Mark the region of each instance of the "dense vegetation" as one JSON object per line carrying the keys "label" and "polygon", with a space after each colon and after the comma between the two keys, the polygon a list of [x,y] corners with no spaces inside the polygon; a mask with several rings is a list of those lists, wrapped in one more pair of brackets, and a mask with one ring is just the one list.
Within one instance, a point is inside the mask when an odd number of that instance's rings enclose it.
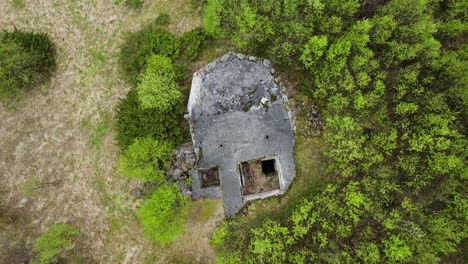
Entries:
{"label": "dense vegetation", "polygon": [[35,240],[33,251],[37,254],[34,258],[31,263],[34,264],[41,264],[58,263],[61,259],[63,262],[63,258],[68,252],[73,250],[75,245],[74,244],[77,237],[80,233],[80,229],[77,227],[62,223],[57,223],[41,234],[42,235]]}
{"label": "dense vegetation", "polygon": [[45,33],[37,33],[23,32],[16,30],[12,32],[4,32],[0,34],[0,99],[17,95],[23,91],[47,80],[50,74],[55,69],[55,62],[54,45]]}
{"label": "dense vegetation", "polygon": [[151,241],[160,243],[164,245],[174,240],[174,237],[180,234],[183,229],[182,226],[186,212],[186,199],[179,190],[179,187],[175,184],[165,184],[156,190],[150,198],[145,201],[145,202],[138,212],[142,220],[146,237]]}
{"label": "dense vegetation", "polygon": [[181,142],[188,134],[181,121],[184,107],[181,87],[184,81],[184,72],[191,62],[196,59],[207,38],[204,30],[199,28],[188,32],[179,39],[164,28],[170,21],[168,14],[162,13],[151,23],[139,31],[129,34],[121,49],[120,62],[123,76],[132,86],[126,98],[122,99],[117,108],[117,140],[123,152],[120,159],[121,173],[129,177],[135,178],[149,186],[150,191],[144,192],[149,194],[138,210],[139,215],[147,240],[165,245],[172,241],[182,230],[182,225],[186,210],[186,200],[175,183],[166,175],[166,171],[171,163],[174,147]]}
{"label": "dense vegetation", "polygon": [[244,0],[209,0],[205,9],[205,29],[216,38],[229,37],[246,52],[272,58],[276,64],[299,75],[303,93],[322,106],[322,114],[325,118],[324,139],[326,146],[322,160],[328,168],[322,191],[317,193],[312,187],[286,211],[259,221],[230,221],[219,228],[213,239],[221,263],[435,263],[466,257],[463,252],[467,241],[468,204],[466,187],[467,169],[465,162],[467,153],[466,126],[468,103],[466,46],[467,18],[466,2],[460,1],[420,1],[392,0],[388,1],[328,0],[307,1],[279,0],[248,1]]}
{"label": "dense vegetation", "polygon": [[143,182],[152,182],[157,184],[161,184],[165,182],[165,169],[167,169],[170,164],[171,157],[173,150],[172,146],[165,142],[160,142],[150,137],[145,138],[136,138],[133,144],[126,149],[121,157],[120,164],[121,170],[123,174],[131,178],[136,178]]}

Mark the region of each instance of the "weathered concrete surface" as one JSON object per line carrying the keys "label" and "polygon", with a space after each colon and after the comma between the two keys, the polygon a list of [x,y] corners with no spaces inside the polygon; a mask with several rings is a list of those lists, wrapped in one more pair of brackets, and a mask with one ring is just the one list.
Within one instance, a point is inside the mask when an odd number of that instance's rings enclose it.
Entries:
{"label": "weathered concrete surface", "polygon": [[270,61],[238,54],[229,53],[208,65],[194,74],[188,108],[193,141],[199,161],[198,166],[202,168],[219,167],[220,177],[220,183],[224,199],[225,216],[233,217],[244,204],[241,189],[241,182],[238,167],[239,162],[270,156],[276,156],[279,162],[278,171],[280,175],[280,192],[273,193],[283,193],[288,187],[295,175],[295,167],[293,158],[294,136],[286,97],[272,75],[274,71]]}

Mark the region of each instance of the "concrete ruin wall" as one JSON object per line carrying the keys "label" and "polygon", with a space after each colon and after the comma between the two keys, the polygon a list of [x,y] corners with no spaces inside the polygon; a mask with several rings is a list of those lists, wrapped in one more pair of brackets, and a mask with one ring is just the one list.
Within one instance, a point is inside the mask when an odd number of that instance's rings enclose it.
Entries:
{"label": "concrete ruin wall", "polygon": [[[220,176],[220,190],[224,199],[225,216],[233,217],[250,198],[244,199],[241,192],[241,185],[238,167],[239,162],[257,159],[270,156],[276,156],[280,164],[280,190],[269,192],[273,195],[285,193],[295,175],[295,168],[293,156],[294,140],[294,134],[287,102],[287,97],[273,76],[274,70],[270,61],[240,54],[229,53],[209,64],[194,74],[188,106],[189,119],[194,147],[198,157],[198,167],[204,168],[218,167]],[[201,185],[196,181],[192,185],[194,196],[203,197],[202,189],[195,190]],[[263,198],[270,195],[266,194],[257,194],[253,197]],[[210,192],[216,189],[211,187]]]}

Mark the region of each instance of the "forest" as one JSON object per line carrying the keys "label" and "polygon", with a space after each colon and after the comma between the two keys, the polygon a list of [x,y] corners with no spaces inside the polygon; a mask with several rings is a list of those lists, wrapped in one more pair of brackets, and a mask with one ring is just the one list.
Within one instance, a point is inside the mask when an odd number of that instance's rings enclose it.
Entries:
{"label": "forest", "polygon": [[467,66],[466,30],[467,6],[465,1],[361,1],[353,0],[301,1],[289,0],[235,1],[209,0],[205,10],[205,29],[215,37],[232,39],[239,48],[270,58],[284,70],[297,73],[301,91],[319,105],[325,120],[321,161],[326,168],[322,177],[313,184],[319,184],[322,188],[310,187],[280,212],[275,212],[254,221],[227,221],[215,233],[213,241],[222,263],[459,263],[466,261],[467,203],[466,181],[468,173],[465,161],[467,151],[466,128],[468,95],[466,70]]}
{"label": "forest", "polygon": [[[122,0],[104,4],[56,4],[41,11],[49,15],[49,8],[63,8],[62,12],[71,12],[68,26],[88,37],[78,41],[62,37],[63,29],[35,30],[22,20],[12,27],[6,18],[16,21],[18,14],[35,6],[32,2],[16,0],[8,4],[5,20],[0,19],[0,119],[0,134],[0,226],[0,263],[269,263],[465,263],[467,259],[468,217],[467,183],[468,57],[468,2],[461,0],[206,0],[177,1],[172,5],[161,1]],[[193,201],[183,195],[178,184],[168,172],[175,162],[173,153],[180,144],[191,141],[188,124],[184,118],[193,73],[208,63],[230,51],[271,59],[276,70],[275,76],[286,86],[295,116],[297,177],[286,195],[249,202],[234,219],[223,218],[219,202],[210,200]],[[189,187],[191,180],[187,174],[179,180]],[[100,15],[112,22],[98,21]],[[118,21],[118,14],[124,14],[125,19]],[[52,25],[46,21],[42,28]]]}

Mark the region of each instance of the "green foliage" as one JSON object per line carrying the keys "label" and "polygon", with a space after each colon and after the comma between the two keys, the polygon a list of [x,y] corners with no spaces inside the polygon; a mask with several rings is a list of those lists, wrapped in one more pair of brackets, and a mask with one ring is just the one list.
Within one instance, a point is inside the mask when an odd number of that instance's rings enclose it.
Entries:
{"label": "green foliage", "polygon": [[41,71],[51,71],[55,69],[55,45],[49,38],[47,34],[43,33],[22,32],[15,29],[15,31],[9,32],[4,32],[3,35],[5,39],[9,39],[13,40],[24,48],[31,52],[37,53],[39,56],[39,67]]}
{"label": "green foliage", "polygon": [[39,56],[34,53],[30,53],[25,49],[15,42],[0,35],[0,98],[3,98],[15,95],[19,93],[25,88],[29,86],[33,81],[36,74],[35,68],[39,61]]}
{"label": "green foliage", "polygon": [[146,26],[138,32],[131,33],[127,36],[125,41],[121,48],[119,63],[121,67],[124,79],[136,86],[138,76],[143,70],[149,57],[154,54],[164,56],[174,60],[179,55],[180,49],[180,44],[178,39],[172,34],[155,23],[153,23]]}
{"label": "green foliage", "polygon": [[158,15],[158,17],[154,20],[155,24],[164,26],[170,24],[170,17],[168,13],[163,12]]}
{"label": "green foliage", "polygon": [[221,1],[215,0],[208,0],[208,1],[204,10],[204,27],[207,32],[212,36],[216,38],[222,38],[224,35],[222,29],[220,28],[221,22],[221,17],[220,13],[222,12],[221,7]]}
{"label": "green foliage", "polygon": [[243,239],[245,239],[245,235],[241,231],[239,223],[234,221],[225,221],[222,225],[215,230],[212,237],[211,242],[217,252],[217,263],[223,263],[230,264],[241,263],[242,259],[241,250]]}
{"label": "green foliage", "polygon": [[268,41],[270,37],[274,34],[273,25],[272,21],[268,17],[257,14],[258,10],[252,6],[246,1],[241,1],[240,4],[241,13],[236,18],[236,23],[238,27],[238,34],[232,38],[240,48],[245,48],[249,46],[255,47],[261,43]]}
{"label": "green foliage", "polygon": [[389,239],[384,241],[383,243],[385,247],[384,251],[390,263],[396,263],[403,260],[407,259],[412,253],[410,249],[405,243],[399,236],[394,236],[394,235],[389,238]]}
{"label": "green foliage", "polygon": [[195,60],[206,43],[208,39],[208,35],[203,28],[196,28],[192,30],[184,33],[180,39],[182,49],[183,47],[182,54],[184,60],[190,62]]}
{"label": "green foliage", "polygon": [[173,150],[172,146],[165,142],[161,142],[150,137],[144,138],[136,138],[120,157],[120,167],[124,175],[132,178],[136,178],[140,181],[145,182],[154,182],[160,184],[165,183],[165,172],[164,170],[168,168]]}
{"label": "green foliage", "polygon": [[304,64],[306,68],[311,68],[315,66],[315,65],[322,56],[324,53],[325,48],[328,44],[326,36],[314,36],[309,39],[309,40],[305,46],[304,49],[302,56],[301,55],[301,60]]}
{"label": "green foliage", "polygon": [[289,234],[289,230],[285,227],[280,226],[279,224],[272,221],[266,221],[260,228],[256,228],[251,230],[252,237],[250,243],[249,252],[255,255],[256,260],[258,260],[258,263],[265,263],[280,264],[285,263],[287,258],[287,254],[286,249],[291,244],[292,240]]}
{"label": "green foliage", "polygon": [[467,78],[465,73],[468,68],[465,39],[467,28],[466,4],[462,1],[412,1],[402,0],[380,1],[340,1],[336,0],[302,1],[286,0],[236,1],[209,0],[205,12],[205,29],[213,35],[228,36],[249,53],[270,57],[303,79],[303,92],[322,107],[321,111],[325,120],[323,140],[326,144],[322,161],[329,169],[323,177],[329,184],[318,196],[310,187],[309,199],[289,202],[294,207],[272,215],[276,217],[251,221],[247,218],[228,228],[221,227],[220,235],[214,237],[217,252],[225,263],[434,263],[451,261],[450,256],[459,254],[467,237],[465,216],[461,213],[466,205],[466,181],[466,122],[468,105]]}
{"label": "green foliage", "polygon": [[80,233],[80,229],[77,227],[62,223],[59,223],[54,225],[44,232],[41,235],[34,243],[33,251],[37,254],[33,259],[31,263],[34,264],[40,264],[57,263],[62,255],[68,252],[73,250],[76,238]]}
{"label": "green foliage", "polygon": [[147,59],[145,71],[138,77],[139,81],[136,87],[136,91],[140,102],[141,109],[156,109],[162,113],[170,111],[178,102],[181,95],[178,90],[178,86],[175,80],[176,78],[176,73],[173,65],[170,59],[166,57],[158,55],[153,55]]}
{"label": "green foliage", "polygon": [[49,74],[54,70],[55,64],[54,46],[46,34],[27,33],[16,30],[12,32],[5,32],[0,35],[0,99],[16,95],[36,84],[38,84],[46,80]]}
{"label": "green foliage", "polygon": [[162,112],[157,109],[141,109],[136,91],[132,88],[127,95],[127,97],[121,100],[117,107],[117,140],[120,147],[124,149],[132,143],[135,138],[151,137],[157,140],[163,140],[175,144],[181,143],[183,136],[183,131],[182,131],[178,121],[179,113],[180,109],[176,106],[168,112]]}
{"label": "green foliage", "polygon": [[186,200],[175,184],[165,184],[158,188],[151,197],[145,201],[141,208],[139,208],[138,213],[144,228],[144,232],[148,240],[154,242],[158,242],[164,245],[174,240],[175,237],[181,233],[183,229],[182,225],[186,211]]}
{"label": "green foliage", "polygon": [[125,0],[125,6],[129,7],[130,8],[136,9],[140,8],[144,5],[144,1],[142,0]]}

